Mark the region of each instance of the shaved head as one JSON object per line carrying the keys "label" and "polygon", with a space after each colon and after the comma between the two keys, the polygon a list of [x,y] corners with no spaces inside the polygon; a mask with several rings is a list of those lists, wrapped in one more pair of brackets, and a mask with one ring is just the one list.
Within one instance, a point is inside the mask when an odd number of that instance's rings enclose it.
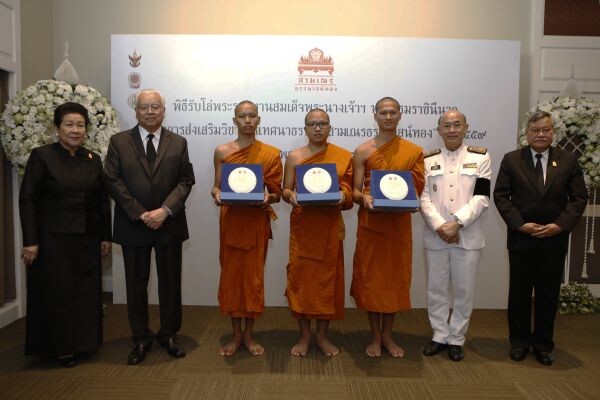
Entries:
{"label": "shaved head", "polygon": [[253,106],[256,110],[256,111],[258,115],[258,109],[257,105],[253,102],[248,100],[244,100],[237,104],[234,110],[234,115],[237,115],[238,111],[240,107],[246,104],[249,104]]}

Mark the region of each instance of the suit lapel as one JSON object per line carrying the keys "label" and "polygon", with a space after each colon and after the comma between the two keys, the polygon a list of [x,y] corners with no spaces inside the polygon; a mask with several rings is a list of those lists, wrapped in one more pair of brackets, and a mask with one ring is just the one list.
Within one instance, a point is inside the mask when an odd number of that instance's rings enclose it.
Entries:
{"label": "suit lapel", "polygon": [[528,180],[531,185],[537,193],[538,193],[541,197],[542,193],[537,183],[537,177],[532,155],[530,147],[526,147],[522,149],[521,158],[522,169]]}
{"label": "suit lapel", "polygon": [[550,146],[549,153],[548,162],[546,172],[546,179],[545,183],[544,194],[547,193],[554,181],[557,175],[557,171],[560,164],[560,155],[558,151],[554,148]]}
{"label": "suit lapel", "polygon": [[172,133],[163,128],[162,128],[161,132],[161,136],[157,153],[157,157],[154,164],[154,169],[152,172],[153,175],[166,152],[171,140]]}
{"label": "suit lapel", "polygon": [[131,130],[130,137],[131,145],[135,152],[138,159],[142,165],[142,166],[150,178],[152,175],[147,160],[139,130],[137,125]]}

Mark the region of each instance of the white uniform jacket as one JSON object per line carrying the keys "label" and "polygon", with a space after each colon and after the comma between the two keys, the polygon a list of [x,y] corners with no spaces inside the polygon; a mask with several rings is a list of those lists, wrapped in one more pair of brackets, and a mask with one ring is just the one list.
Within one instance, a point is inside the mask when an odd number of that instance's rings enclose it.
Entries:
{"label": "white uniform jacket", "polygon": [[[421,207],[420,212],[425,222],[424,237],[424,248],[436,250],[452,247],[458,247],[466,249],[481,249],[484,245],[484,237],[481,223],[479,218],[489,205],[491,171],[490,158],[485,148],[461,145],[457,150],[438,149],[428,152],[425,156],[425,187],[420,200]],[[456,217],[464,224],[459,233],[459,243],[448,244],[439,237],[435,230],[445,222],[450,221]]]}

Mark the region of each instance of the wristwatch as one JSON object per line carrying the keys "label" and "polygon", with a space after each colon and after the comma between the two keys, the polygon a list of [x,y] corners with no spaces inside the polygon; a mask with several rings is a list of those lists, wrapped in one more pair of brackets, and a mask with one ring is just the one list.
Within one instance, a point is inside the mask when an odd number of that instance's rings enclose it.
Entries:
{"label": "wristwatch", "polygon": [[458,224],[460,228],[464,228],[464,225],[460,219],[455,215],[453,215],[453,217],[456,221]]}

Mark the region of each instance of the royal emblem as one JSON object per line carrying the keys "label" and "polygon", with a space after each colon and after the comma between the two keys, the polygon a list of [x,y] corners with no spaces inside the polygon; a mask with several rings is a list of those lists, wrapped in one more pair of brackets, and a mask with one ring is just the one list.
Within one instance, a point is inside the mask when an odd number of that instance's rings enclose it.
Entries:
{"label": "royal emblem", "polygon": [[298,70],[301,75],[306,71],[311,71],[315,73],[322,71],[329,73],[329,75],[332,75],[334,71],[333,61],[331,57],[324,57],[323,51],[317,48],[313,48],[309,53],[308,57],[302,56],[298,63]]}
{"label": "royal emblem", "polygon": [[142,57],[142,56],[137,54],[135,48],[133,54],[129,55],[128,55],[130,62],[129,60],[129,65],[134,68],[136,68],[140,65],[140,61]]}
{"label": "royal emblem", "polygon": [[133,72],[128,75],[128,81],[130,88],[132,88],[136,89],[140,87],[141,83],[141,76],[138,72]]}
{"label": "royal emblem", "polygon": [[325,56],[324,52],[320,49],[316,47],[309,51],[307,56],[302,55],[298,62],[298,78],[295,87],[295,91],[338,91],[334,80],[334,63],[331,56]]}

